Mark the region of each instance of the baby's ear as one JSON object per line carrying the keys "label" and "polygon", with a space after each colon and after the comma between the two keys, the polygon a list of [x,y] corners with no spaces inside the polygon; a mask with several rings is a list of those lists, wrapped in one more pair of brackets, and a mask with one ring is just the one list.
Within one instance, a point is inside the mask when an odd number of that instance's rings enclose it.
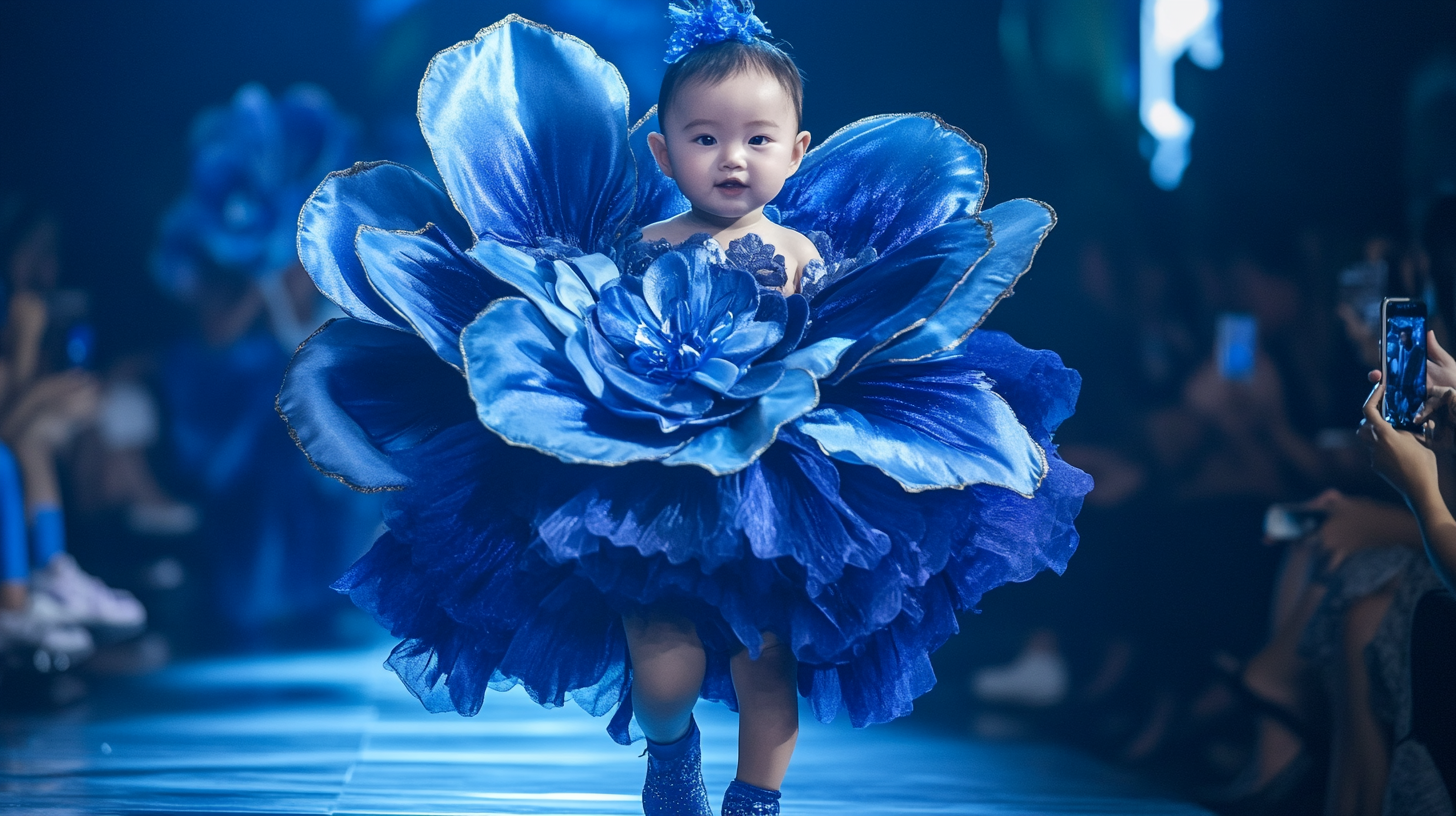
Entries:
{"label": "baby's ear", "polygon": [[661,133],[653,132],[648,134],[648,145],[657,164],[663,174],[669,178],[674,178],[667,149],[665,138]]}
{"label": "baby's ear", "polygon": [[790,174],[796,173],[808,149],[811,139],[811,134],[807,131],[802,131],[795,138],[793,146]]}

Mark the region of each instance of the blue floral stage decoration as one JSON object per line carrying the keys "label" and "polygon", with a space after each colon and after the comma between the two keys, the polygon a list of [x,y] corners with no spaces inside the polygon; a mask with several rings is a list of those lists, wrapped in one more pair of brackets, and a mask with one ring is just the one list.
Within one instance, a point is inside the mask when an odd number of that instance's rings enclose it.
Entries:
{"label": "blue floral stage decoration", "polygon": [[164,216],[160,240],[152,262],[154,280],[166,293],[183,300],[193,299],[200,289],[202,276],[211,272],[254,279],[271,276],[296,263],[297,214],[322,175],[346,165],[356,157],[358,125],[338,109],[327,92],[315,85],[296,84],[276,98],[261,84],[250,83],[240,88],[228,105],[205,109],[193,122],[189,139],[189,176],[187,188]]}

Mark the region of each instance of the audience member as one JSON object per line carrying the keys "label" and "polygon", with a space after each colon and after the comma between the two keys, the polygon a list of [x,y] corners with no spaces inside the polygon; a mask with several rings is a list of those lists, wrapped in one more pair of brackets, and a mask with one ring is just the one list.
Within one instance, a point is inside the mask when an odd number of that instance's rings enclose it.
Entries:
{"label": "audience member", "polygon": [[3,257],[8,263],[8,318],[0,364],[0,436],[5,448],[0,461],[0,525],[5,567],[0,593],[0,638],[14,646],[38,648],[60,665],[82,659],[92,651],[94,633],[111,637],[138,632],[145,626],[145,610],[128,592],[113,589],[82,570],[66,550],[66,532],[58,461],[81,430],[96,420],[100,388],[92,374],[55,364],[55,352],[44,343],[61,314],[56,286],[59,273],[59,228],[56,219],[44,211],[16,211],[7,225]]}

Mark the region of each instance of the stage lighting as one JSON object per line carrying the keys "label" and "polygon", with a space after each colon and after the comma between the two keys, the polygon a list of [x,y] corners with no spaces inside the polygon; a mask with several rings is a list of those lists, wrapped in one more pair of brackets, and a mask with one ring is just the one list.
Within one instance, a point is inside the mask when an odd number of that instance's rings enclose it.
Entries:
{"label": "stage lighting", "polygon": [[1178,186],[1189,161],[1189,144],[1194,128],[1193,120],[1175,102],[1174,65],[1186,53],[1198,67],[1211,70],[1221,65],[1223,55],[1219,26],[1220,0],[1143,0],[1141,16],[1141,65],[1140,120],[1155,142],[1150,164],[1151,178],[1161,189],[1172,190]]}

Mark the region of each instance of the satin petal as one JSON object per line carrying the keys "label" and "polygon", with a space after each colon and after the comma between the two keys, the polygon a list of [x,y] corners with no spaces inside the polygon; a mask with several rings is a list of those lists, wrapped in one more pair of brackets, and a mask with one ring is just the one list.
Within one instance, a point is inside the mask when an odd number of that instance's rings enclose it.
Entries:
{"label": "satin petal", "polygon": [[865,366],[911,362],[947,351],[963,342],[981,323],[1000,300],[1009,294],[1016,281],[1029,270],[1033,259],[1041,244],[1056,222],[1055,213],[1044,203],[1018,198],[983,212],[980,217],[991,225],[994,245],[989,254],[979,262],[972,274],[923,325],[900,337],[865,360]]}
{"label": "satin petal", "polygon": [[779,383],[788,367],[783,362],[757,362],[732,387],[726,394],[730,399],[750,399],[760,396]]}
{"label": "satin petal", "polygon": [[756,359],[779,343],[784,334],[784,324],[777,322],[754,321],[750,318],[725,339],[716,353],[735,361],[750,361]]}
{"label": "satin petal", "polygon": [[460,332],[492,298],[508,293],[507,288],[452,244],[444,232],[433,226],[419,233],[392,232],[368,227],[360,228],[356,242],[357,253],[374,287],[403,319],[448,363],[458,368],[464,366],[458,343]]}
{"label": "satin petal", "polygon": [[854,342],[847,338],[831,337],[800,349],[783,358],[783,362],[786,366],[806,371],[817,379],[822,379],[835,369],[844,353]]}
{"label": "satin petal", "polygon": [[361,225],[396,231],[417,231],[433,223],[458,246],[467,246],[474,241],[468,226],[454,208],[445,192],[408,167],[388,162],[359,163],[349,169],[331,173],[321,182],[298,215],[297,255],[321,292],[350,316],[376,324],[409,330],[407,325],[369,283],[364,268],[355,253],[355,239]]}
{"label": "satin petal", "polygon": [[719,476],[736,472],[748,466],[773,443],[781,426],[803,415],[817,404],[819,396],[818,387],[813,377],[801,370],[793,369],[786,372],[778,384],[762,396],[746,411],[726,423],[701,432],[687,444],[664,460],[666,465],[698,465]]}
{"label": "satin petal", "polygon": [[463,377],[441,361],[420,338],[350,318],[332,320],[301,345],[287,369],[276,406],[297,443],[317,469],[361,491],[396,490],[408,485],[410,480],[393,466],[392,456],[428,440],[445,428],[476,421]]}
{"label": "satin petal", "polygon": [[572,258],[570,262],[595,294],[599,297],[606,288],[614,283],[622,276],[615,263],[608,256],[601,254],[590,254]]}
{"label": "satin petal", "polygon": [[481,240],[466,253],[499,279],[516,289],[541,311],[556,329],[564,335],[571,335],[582,322],[578,316],[560,305],[557,299],[554,285],[556,272],[552,263],[538,262],[535,257],[495,241]]}
{"label": "satin petal", "polygon": [[556,276],[552,284],[552,292],[556,302],[581,319],[596,305],[596,295],[570,264],[564,261],[556,260],[551,263]]}
{"label": "satin petal", "polygon": [[480,32],[475,38],[438,53],[431,62],[419,90],[418,116],[444,184],[479,238],[489,237],[524,246],[539,246],[543,239],[555,239],[590,253],[611,243],[630,211],[636,187],[636,169],[628,147],[627,90],[617,70],[581,41],[512,15]]}
{"label": "satin petal", "polygon": [[[785,325],[784,335],[777,345],[764,354],[761,360],[779,360],[798,348],[807,331],[810,311],[808,300],[803,295],[795,294],[780,300],[785,316],[783,321]],[[763,310],[764,305],[773,301],[768,297],[761,297],[759,319],[766,319]]]}
{"label": "satin petal", "polygon": [[822,231],[828,235],[836,252],[850,258],[871,247],[881,255],[899,248],[917,236],[953,220],[970,217],[980,210],[986,189],[985,149],[963,132],[928,114],[875,116],[844,127],[807,154],[798,172],[790,178],[774,203],[780,208],[783,224],[803,233]]}
{"label": "satin petal", "polygon": [[797,422],[796,429],[814,438],[827,454],[843,461],[874,466],[913,492],[982,484],[1001,486],[1031,497],[1047,471],[1045,453],[1024,428],[1007,402],[993,391],[982,373],[969,368],[964,358],[910,366],[894,366],[859,373],[841,385],[826,389],[823,405]]}
{"label": "satin petal", "polygon": [[620,418],[601,406],[584,387],[564,350],[565,340],[528,300],[506,297],[494,302],[462,332],[467,378],[480,421],[511,444],[534,449],[571,464],[617,465],[638,461],[662,459],[683,445],[684,435],[663,433],[651,424]]}
{"label": "satin petal", "polygon": [[731,362],[720,357],[704,360],[693,374],[692,379],[699,384],[719,394],[726,394],[738,380],[741,374],[739,367]]}
{"label": "satin petal", "polygon": [[967,281],[972,279],[976,267],[991,249],[990,226],[977,219],[965,219],[942,225],[828,286],[812,304],[814,311],[806,340],[812,343],[828,337],[848,338],[855,341],[836,369],[838,379],[851,372],[862,359],[929,318]]}

